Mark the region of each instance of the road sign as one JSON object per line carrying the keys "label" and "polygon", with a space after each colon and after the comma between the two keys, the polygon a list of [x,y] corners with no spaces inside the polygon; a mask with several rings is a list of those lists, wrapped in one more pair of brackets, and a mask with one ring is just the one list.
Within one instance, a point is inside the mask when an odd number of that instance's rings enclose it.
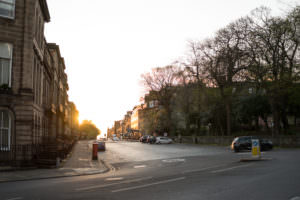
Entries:
{"label": "road sign", "polygon": [[259,157],[261,156],[260,147],[259,140],[257,139],[252,139],[252,156],[255,157]]}

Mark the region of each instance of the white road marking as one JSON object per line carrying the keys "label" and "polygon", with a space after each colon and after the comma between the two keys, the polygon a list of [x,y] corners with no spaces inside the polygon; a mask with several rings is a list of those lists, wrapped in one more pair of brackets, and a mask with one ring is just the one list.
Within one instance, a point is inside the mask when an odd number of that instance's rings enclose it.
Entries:
{"label": "white road marking", "polygon": [[145,165],[138,165],[134,166],[134,168],[145,168],[147,166]]}
{"label": "white road marking", "polygon": [[300,197],[298,196],[294,197],[289,200],[300,200]]}
{"label": "white road marking", "polygon": [[112,178],[107,178],[104,180],[111,181],[122,180],[125,178],[121,177],[110,177]]}
{"label": "white road marking", "polygon": [[[247,152],[249,151],[245,152],[238,152],[235,154],[240,155],[247,154],[248,155],[252,155],[252,152]],[[261,154],[265,154],[267,152],[261,152]]]}
{"label": "white road marking", "polygon": [[16,197],[14,198],[10,198],[6,200],[20,200],[24,198],[22,197]]}
{"label": "white road marking", "polygon": [[130,183],[137,182],[141,181],[148,180],[152,179],[154,177],[145,177],[147,178],[143,178],[128,180],[115,183],[106,184],[102,185],[97,185],[91,186],[80,188],[74,189],[77,191],[81,191],[90,190],[94,189],[107,187],[116,185]]}
{"label": "white road marking", "polygon": [[162,160],[162,162],[168,163],[181,162],[185,162],[185,159],[168,159],[166,160]]}
{"label": "white road marking", "polygon": [[89,159],[82,158],[78,158],[79,161],[89,161]]}
{"label": "white road marking", "polygon": [[112,190],[112,193],[120,192],[125,191],[137,189],[151,186],[156,185],[167,183],[178,181],[185,179],[187,177],[180,177],[178,178],[170,179],[162,181],[152,183],[136,186],[130,187],[114,190]]}
{"label": "white road marking", "polygon": [[226,166],[227,165],[220,165],[218,166],[214,166],[203,168],[191,170],[187,170],[182,172],[183,174],[190,173],[199,172],[212,169],[215,168]]}
{"label": "white road marking", "polygon": [[253,164],[248,164],[248,165],[234,166],[236,167],[227,168],[213,171],[210,173],[216,173],[228,171],[238,168],[246,167],[251,165]]}

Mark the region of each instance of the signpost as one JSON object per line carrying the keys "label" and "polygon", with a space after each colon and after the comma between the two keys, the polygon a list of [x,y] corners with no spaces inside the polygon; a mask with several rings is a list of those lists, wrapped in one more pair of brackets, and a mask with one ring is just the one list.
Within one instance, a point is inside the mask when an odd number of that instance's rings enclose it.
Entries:
{"label": "signpost", "polygon": [[260,158],[261,155],[260,148],[259,140],[257,139],[252,139],[252,157],[256,158]]}

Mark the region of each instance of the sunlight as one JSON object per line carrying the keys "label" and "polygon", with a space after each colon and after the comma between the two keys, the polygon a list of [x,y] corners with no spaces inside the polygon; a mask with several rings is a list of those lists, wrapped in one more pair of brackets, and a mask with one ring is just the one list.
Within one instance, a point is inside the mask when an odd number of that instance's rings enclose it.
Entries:
{"label": "sunlight", "polygon": [[80,116],[79,114],[78,120],[80,125],[81,123],[82,125],[82,123],[84,119],[81,114]]}

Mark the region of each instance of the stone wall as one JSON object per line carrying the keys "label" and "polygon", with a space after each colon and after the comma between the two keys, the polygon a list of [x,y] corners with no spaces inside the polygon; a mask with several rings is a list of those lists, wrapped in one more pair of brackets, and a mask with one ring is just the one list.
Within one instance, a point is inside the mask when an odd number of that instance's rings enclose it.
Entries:
{"label": "stone wall", "polygon": [[[232,142],[235,137],[236,136],[196,136],[198,137],[190,136],[183,136],[182,135],[181,140],[182,143],[191,143],[204,144],[208,144],[225,145],[223,146],[231,145]],[[269,139],[272,141],[274,146],[283,147],[292,147],[290,148],[296,147],[300,147],[300,137],[298,136],[280,136],[276,137],[268,136],[260,136],[260,138]],[[180,140],[177,136],[172,139],[176,142],[179,142]]]}

